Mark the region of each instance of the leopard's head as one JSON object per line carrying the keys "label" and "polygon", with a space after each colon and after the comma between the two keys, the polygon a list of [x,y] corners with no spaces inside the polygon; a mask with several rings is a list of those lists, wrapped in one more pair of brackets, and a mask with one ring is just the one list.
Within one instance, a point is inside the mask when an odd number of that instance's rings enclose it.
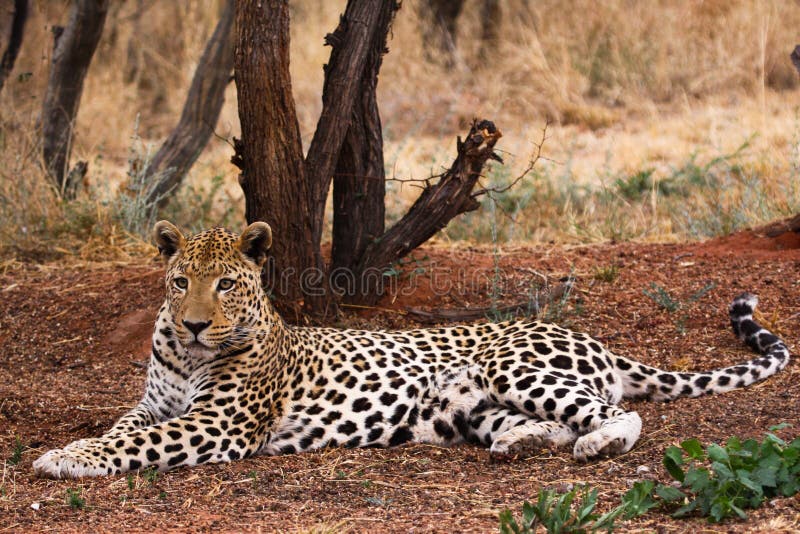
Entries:
{"label": "leopard's head", "polygon": [[271,229],[266,223],[256,222],[247,227],[240,236],[221,228],[215,228],[187,238],[169,221],[160,221],[154,226],[153,235],[161,256],[166,265],[166,305],[173,322],[172,326],[180,343],[192,357],[204,358],[246,346],[256,332],[270,328],[269,304],[262,288],[260,273],[272,242]]}

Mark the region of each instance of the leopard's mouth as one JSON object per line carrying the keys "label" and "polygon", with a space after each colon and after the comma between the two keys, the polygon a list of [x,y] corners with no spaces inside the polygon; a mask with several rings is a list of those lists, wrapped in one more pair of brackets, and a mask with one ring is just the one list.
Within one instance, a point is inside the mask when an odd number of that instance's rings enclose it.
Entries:
{"label": "leopard's mouth", "polygon": [[198,341],[194,340],[188,344],[185,344],[184,347],[188,354],[193,358],[202,359],[208,358],[214,356],[219,352],[218,348],[210,347]]}

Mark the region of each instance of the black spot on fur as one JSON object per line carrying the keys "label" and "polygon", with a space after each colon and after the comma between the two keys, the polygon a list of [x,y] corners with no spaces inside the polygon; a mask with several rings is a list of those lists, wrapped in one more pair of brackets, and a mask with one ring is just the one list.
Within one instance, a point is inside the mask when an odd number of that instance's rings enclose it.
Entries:
{"label": "black spot on fur", "polygon": [[437,419],[434,423],[434,429],[437,435],[442,437],[447,440],[452,440],[455,436],[455,432],[451,426],[441,419]]}
{"label": "black spot on fur", "polygon": [[550,360],[550,366],[560,369],[564,369],[566,370],[571,369],[572,363],[571,359],[564,355],[558,355]]}
{"label": "black spot on fur", "polygon": [[708,376],[701,376],[695,380],[695,385],[704,390],[712,378]]}
{"label": "black spot on fur", "polygon": [[352,408],[354,412],[359,412],[366,411],[372,408],[371,402],[366,398],[360,398],[352,403]]}
{"label": "black spot on fur", "polygon": [[338,432],[342,433],[346,435],[350,435],[357,431],[357,426],[351,421],[346,421],[337,427]]}
{"label": "black spot on fur", "polygon": [[407,442],[413,439],[413,435],[409,428],[405,426],[403,426],[396,429],[389,441],[389,446],[396,446]]}
{"label": "black spot on fur", "polygon": [[397,401],[398,397],[395,393],[385,392],[380,396],[381,403],[385,406],[391,406]]}

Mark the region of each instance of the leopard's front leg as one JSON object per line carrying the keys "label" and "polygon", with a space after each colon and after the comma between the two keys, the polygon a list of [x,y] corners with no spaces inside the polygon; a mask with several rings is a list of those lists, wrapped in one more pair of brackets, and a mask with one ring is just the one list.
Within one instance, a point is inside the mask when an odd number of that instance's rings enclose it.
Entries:
{"label": "leopard's front leg", "polygon": [[186,415],[124,433],[80,440],[63,448],[49,451],[33,463],[35,473],[39,476],[55,478],[73,478],[114,474],[153,467],[165,471],[179,466],[194,465],[211,462],[225,462],[249,456],[256,452],[265,432],[264,425],[240,413],[230,418],[220,419],[220,413],[213,408],[194,410]]}

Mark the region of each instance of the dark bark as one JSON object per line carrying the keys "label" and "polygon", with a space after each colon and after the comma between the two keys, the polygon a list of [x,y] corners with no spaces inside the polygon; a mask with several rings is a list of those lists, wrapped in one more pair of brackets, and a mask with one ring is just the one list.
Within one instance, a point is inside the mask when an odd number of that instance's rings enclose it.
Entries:
{"label": "dark bark", "polygon": [[380,279],[375,276],[368,276],[363,273],[383,273],[395,262],[416,248],[442,229],[457,215],[477,209],[480,205],[473,193],[473,189],[479,178],[486,162],[490,159],[501,160],[493,151],[494,144],[502,135],[491,121],[474,121],[465,141],[457,140],[457,156],[452,166],[443,174],[435,185],[427,185],[420,196],[405,215],[381,237],[369,245],[361,259],[358,270],[361,275],[359,281],[364,288],[357,302],[369,304],[377,302],[381,295],[382,289]]}
{"label": "dark bark", "polygon": [[212,134],[224,102],[224,93],[229,81],[234,61],[233,39],[234,0],[226,0],[220,19],[211,37],[208,42],[194,74],[179,122],[151,161],[146,172],[147,183],[153,185],[148,194],[148,204],[158,204],[161,208],[167,203],[170,197],[169,193],[178,187],[184,177],[201,153]]}
{"label": "dark bark", "polygon": [[2,89],[6,80],[12,71],[22,43],[24,32],[24,27],[27,20],[28,12],[28,0],[14,0],[14,5],[7,46],[0,61],[0,92]]}
{"label": "dark bark", "polygon": [[[335,279],[336,273],[344,272],[347,277],[354,273],[359,259],[369,243],[384,233],[384,211],[385,177],[381,123],[377,101],[377,91],[378,75],[386,49],[387,36],[398,5],[393,2],[385,2],[380,16],[377,30],[370,45],[364,72],[360,82],[360,95],[353,108],[350,123],[338,159],[333,180],[333,220],[331,270]],[[353,295],[345,293],[342,299],[347,303]]]}
{"label": "dark bark", "polygon": [[43,154],[46,172],[56,189],[63,198],[70,199],[75,197],[80,182],[67,179],[82,175],[77,172],[67,173],[72,145],[73,128],[80,102],[85,77],[103,30],[108,7],[108,0],[75,0],[72,5],[66,28],[54,27],[54,49],[48,83],[44,99],[42,116]]}
{"label": "dark bark", "polygon": [[[270,277],[277,295],[284,300],[304,300],[307,309],[318,314],[332,311],[335,304],[328,288],[320,246],[326,201],[332,178],[337,167],[353,175],[382,168],[381,155],[375,156],[376,139],[359,139],[362,134],[380,135],[380,124],[373,94],[363,92],[364,84],[375,83],[389,24],[398,5],[382,0],[350,0],[336,30],[325,39],[333,48],[325,72],[322,112],[306,158],[302,160],[302,151],[288,68],[288,10],[286,2],[263,1],[264,8],[259,10],[255,1],[237,2],[237,26],[239,30],[235,66],[242,134],[233,161],[243,169],[241,180],[245,194],[247,221],[264,220],[273,226],[275,239]],[[382,199],[383,182],[370,185],[369,199]],[[369,204],[361,212],[372,210],[382,215],[382,207]],[[341,156],[346,137],[350,139],[345,155]],[[351,134],[349,125],[355,119],[358,123]],[[371,51],[378,44],[377,58]],[[383,147],[378,139],[378,152]]]}
{"label": "dark bark", "polygon": [[310,205],[311,196],[305,177],[301,138],[292,94],[289,67],[289,10],[287,0],[237,0],[235,7],[237,33],[234,68],[242,135],[241,140],[235,140],[236,152],[232,160],[241,170],[240,181],[245,197],[246,218],[248,222],[265,221],[272,227],[274,239],[266,272],[268,286],[279,300],[297,304],[304,298],[299,277],[305,271],[316,266],[316,251],[312,245],[312,219],[317,209]]}
{"label": "dark bark", "polygon": [[[329,63],[325,67],[325,79],[323,89],[323,108],[306,159],[306,175],[312,195],[311,204],[314,211],[312,241],[315,248],[319,248],[324,220],[325,202],[339,157],[358,99],[362,97],[362,82],[368,57],[375,43],[380,43],[380,54],[385,47],[385,36],[377,36],[381,20],[390,20],[397,7],[394,1],[378,0],[349,0],[344,14],[334,32],[326,36],[325,42],[332,47]],[[320,256],[317,266],[321,268],[322,264]],[[383,28],[388,32],[388,21]]]}
{"label": "dark bark", "polygon": [[419,5],[419,14],[422,25],[422,37],[425,44],[425,50],[428,60],[441,62],[450,68],[454,62],[454,55],[456,48],[457,20],[464,6],[464,0],[423,0]]}

